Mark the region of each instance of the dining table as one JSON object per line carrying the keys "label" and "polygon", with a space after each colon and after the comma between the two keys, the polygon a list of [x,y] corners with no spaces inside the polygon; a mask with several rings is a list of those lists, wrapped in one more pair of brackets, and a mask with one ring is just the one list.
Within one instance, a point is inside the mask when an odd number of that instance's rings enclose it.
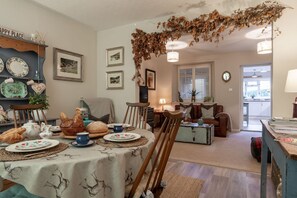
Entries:
{"label": "dining table", "polygon": [[[47,155],[47,150],[40,151],[41,157],[36,158],[33,154],[28,160],[22,156],[21,160],[3,160],[0,154],[0,180],[6,179],[21,185],[25,187],[28,192],[41,197],[72,198],[94,197],[115,198],[121,198],[125,197],[125,187],[133,182],[147,154],[155,139],[154,133],[144,129],[135,129],[128,132],[139,134],[141,138],[132,142],[110,142],[105,140],[101,137],[93,139],[94,144],[86,147],[77,147],[72,145],[74,140],[64,138],[60,136],[54,136],[50,139],[59,140],[59,146],[64,146],[63,151]],[[0,151],[4,152],[2,147]]]}

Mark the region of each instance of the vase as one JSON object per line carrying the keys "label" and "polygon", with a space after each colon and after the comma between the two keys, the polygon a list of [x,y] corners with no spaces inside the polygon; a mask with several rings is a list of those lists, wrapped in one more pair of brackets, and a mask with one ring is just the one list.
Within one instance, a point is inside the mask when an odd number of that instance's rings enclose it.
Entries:
{"label": "vase", "polygon": [[194,103],[196,100],[195,96],[192,96],[191,101]]}

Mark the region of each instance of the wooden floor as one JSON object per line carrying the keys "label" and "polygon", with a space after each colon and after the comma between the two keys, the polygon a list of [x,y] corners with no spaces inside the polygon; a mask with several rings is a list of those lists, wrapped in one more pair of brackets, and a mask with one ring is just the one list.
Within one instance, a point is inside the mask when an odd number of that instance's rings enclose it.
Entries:
{"label": "wooden floor", "polygon": [[[167,171],[182,175],[191,177],[199,179],[204,181],[204,183],[200,193],[197,197],[202,198],[256,198],[260,197],[260,174],[253,173],[224,168],[212,166],[203,165],[170,159],[167,165]],[[272,198],[276,198],[275,191],[270,177],[268,177],[267,186],[267,197]]]}

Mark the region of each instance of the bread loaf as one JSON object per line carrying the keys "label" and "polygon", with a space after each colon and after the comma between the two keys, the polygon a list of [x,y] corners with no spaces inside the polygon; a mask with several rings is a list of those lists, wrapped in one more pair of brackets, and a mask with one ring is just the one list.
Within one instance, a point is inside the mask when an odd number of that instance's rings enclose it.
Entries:
{"label": "bread loaf", "polygon": [[22,134],[27,130],[24,128],[20,127],[18,128],[13,128],[8,130],[4,132],[0,135],[0,141],[3,142],[11,144],[19,142],[23,140],[24,140],[24,136]]}
{"label": "bread loaf", "polygon": [[100,121],[94,121],[87,125],[86,130],[90,133],[104,133],[108,131],[108,128],[106,124]]}

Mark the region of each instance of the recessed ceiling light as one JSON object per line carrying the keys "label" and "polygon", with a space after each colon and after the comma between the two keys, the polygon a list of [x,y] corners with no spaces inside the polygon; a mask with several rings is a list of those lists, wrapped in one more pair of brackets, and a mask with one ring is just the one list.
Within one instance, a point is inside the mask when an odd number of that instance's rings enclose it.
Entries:
{"label": "recessed ceiling light", "polygon": [[270,39],[272,37],[271,26],[269,26],[265,28],[261,28],[253,30],[245,34],[245,37],[249,39]]}
{"label": "recessed ceiling light", "polygon": [[166,44],[166,49],[169,50],[174,50],[183,49],[189,46],[188,45],[186,42],[180,41],[168,41]]}

